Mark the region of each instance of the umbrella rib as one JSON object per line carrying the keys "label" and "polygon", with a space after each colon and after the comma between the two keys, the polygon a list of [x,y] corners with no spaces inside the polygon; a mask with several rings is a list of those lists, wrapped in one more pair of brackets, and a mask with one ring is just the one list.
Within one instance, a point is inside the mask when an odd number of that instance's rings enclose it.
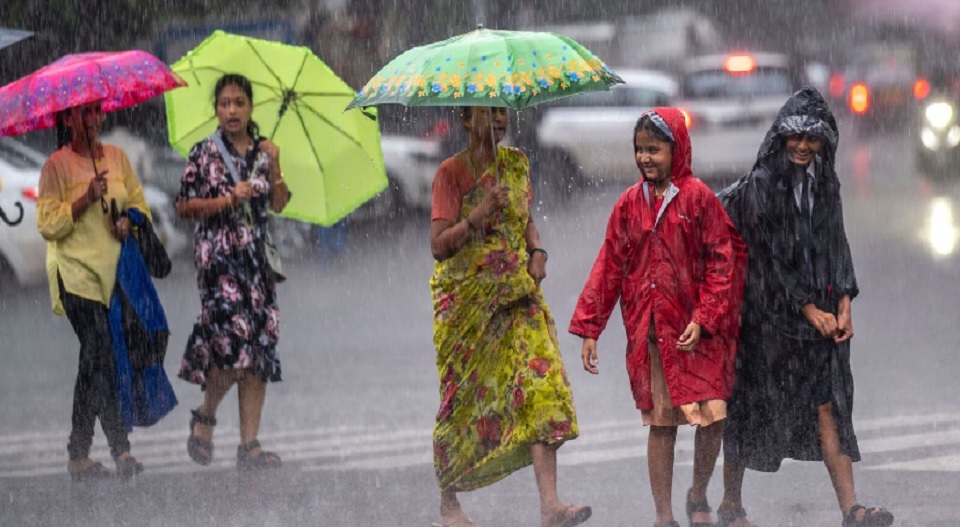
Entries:
{"label": "umbrella rib", "polygon": [[[301,125],[304,134],[318,168],[321,179],[325,179],[326,176],[325,171],[318,152],[307,127],[300,112],[300,106],[297,101],[293,101],[296,116]],[[326,192],[324,192],[324,204],[326,211],[329,211],[330,207],[328,201],[329,198]],[[307,107],[311,112],[312,108]]]}
{"label": "umbrella rib", "polygon": [[[300,77],[304,69],[308,56],[305,52],[302,57],[302,60],[297,72],[291,85],[290,90],[292,94],[296,95],[296,87]],[[286,110],[286,105],[288,104],[287,97],[288,96],[285,92],[283,95],[283,101],[279,115],[271,133],[271,137],[275,136],[280,124]]]}
{"label": "umbrella rib", "polygon": [[274,78],[281,90],[281,94],[285,88],[283,82],[273,69],[272,69],[268,63],[254,46],[250,40],[245,40],[246,43],[261,62],[262,64],[267,70]]}
{"label": "umbrella rib", "polygon": [[[216,72],[225,75],[229,73],[229,72],[213,66],[202,66],[192,67],[191,65],[189,71],[196,80],[198,84],[201,84],[199,79],[196,74],[197,71],[202,71],[207,70]],[[268,89],[274,92],[278,92],[275,86],[248,78],[248,79],[252,85]]]}
{"label": "umbrella rib", "polygon": [[[353,143],[362,149],[363,145],[345,130],[338,126],[327,118],[308,105],[304,105],[302,108],[306,111],[310,112],[319,119],[341,134]],[[297,114],[299,118],[301,107],[298,103],[296,107],[298,111]]]}

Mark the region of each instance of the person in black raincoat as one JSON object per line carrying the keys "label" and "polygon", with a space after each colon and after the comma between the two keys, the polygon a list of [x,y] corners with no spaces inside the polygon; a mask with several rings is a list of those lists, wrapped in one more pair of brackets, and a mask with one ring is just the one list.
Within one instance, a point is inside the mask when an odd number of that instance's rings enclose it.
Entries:
{"label": "person in black raincoat", "polygon": [[851,463],[861,458],[852,422],[853,382],[850,365],[850,340],[853,336],[851,302],[859,293],[843,221],[839,180],[834,168],[839,135],[836,122],[823,97],[814,88],[804,87],[785,103],[760,147],[757,163],[749,174],[718,195],[749,248],[749,267],[742,310],[740,345],[736,360],[736,373],[724,441],[724,497],[718,511],[721,527],[750,525],[740,499],[744,468],[775,473],[784,458],[825,462],[841,508],[844,526],[885,526],[891,524],[894,516],[882,508],[867,509],[857,504]]}

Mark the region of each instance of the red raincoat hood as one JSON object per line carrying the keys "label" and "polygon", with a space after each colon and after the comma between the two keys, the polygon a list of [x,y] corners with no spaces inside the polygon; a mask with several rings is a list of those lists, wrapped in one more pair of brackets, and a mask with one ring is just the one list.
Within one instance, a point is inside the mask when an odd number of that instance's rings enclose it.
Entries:
{"label": "red raincoat hood", "polygon": [[663,125],[667,126],[670,130],[663,130],[660,122],[654,117],[655,124],[667,135],[674,139],[672,160],[671,179],[676,185],[682,179],[693,176],[691,167],[692,163],[692,146],[683,113],[674,107],[658,107],[648,111],[643,115],[658,115]]}

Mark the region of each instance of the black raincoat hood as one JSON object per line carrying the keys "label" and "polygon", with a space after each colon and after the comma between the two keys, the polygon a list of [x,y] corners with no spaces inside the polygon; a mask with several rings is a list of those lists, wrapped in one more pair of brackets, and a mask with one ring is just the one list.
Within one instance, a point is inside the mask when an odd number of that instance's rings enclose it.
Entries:
{"label": "black raincoat hood", "polygon": [[823,96],[814,88],[805,86],[792,95],[782,107],[760,146],[758,154],[757,165],[772,161],[778,161],[785,158],[785,136],[805,133],[820,138],[823,145],[820,155],[829,165],[833,165],[838,145],[839,133],[836,121]]}

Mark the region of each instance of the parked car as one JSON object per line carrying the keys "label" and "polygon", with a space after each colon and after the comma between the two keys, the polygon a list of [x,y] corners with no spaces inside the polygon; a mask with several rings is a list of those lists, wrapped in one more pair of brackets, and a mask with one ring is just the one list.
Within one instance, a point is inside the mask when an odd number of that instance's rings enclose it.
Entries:
{"label": "parked car", "polygon": [[536,151],[531,153],[532,163],[535,155],[544,159],[543,178],[562,176],[564,171],[574,172],[573,179],[580,178],[586,182],[612,181],[617,182],[635,182],[639,176],[633,153],[632,130],[641,113],[653,107],[670,105],[677,94],[677,82],[667,74],[652,70],[616,70],[626,83],[613,86],[610,91],[581,94],[543,105],[538,110],[541,117],[535,126]]}
{"label": "parked car", "polygon": [[[40,171],[48,156],[12,138],[0,138],[0,208],[9,216],[20,216],[14,203],[20,203],[23,209],[22,221],[16,227],[0,223],[0,284],[15,283],[25,287],[42,283],[46,278],[45,264],[47,243],[37,231],[36,212]],[[187,246],[187,236],[176,228],[173,223],[174,211],[172,199],[159,190],[145,183],[143,192],[154,219],[155,231],[169,254],[173,257]]]}
{"label": "parked car", "polygon": [[350,219],[359,221],[382,220],[395,220],[409,210],[429,210],[431,206],[432,185],[434,176],[441,161],[439,140],[421,137],[389,134],[382,134],[381,144],[388,181],[388,185],[385,190],[350,215]]}
{"label": "parked car", "polygon": [[706,181],[722,184],[741,176],[752,168],[761,142],[781,107],[790,95],[804,83],[803,68],[798,66],[785,54],[756,52],[694,57],[685,62],[680,83],[680,96],[675,105],[684,110],[687,116],[693,151],[693,171],[696,176]]}

